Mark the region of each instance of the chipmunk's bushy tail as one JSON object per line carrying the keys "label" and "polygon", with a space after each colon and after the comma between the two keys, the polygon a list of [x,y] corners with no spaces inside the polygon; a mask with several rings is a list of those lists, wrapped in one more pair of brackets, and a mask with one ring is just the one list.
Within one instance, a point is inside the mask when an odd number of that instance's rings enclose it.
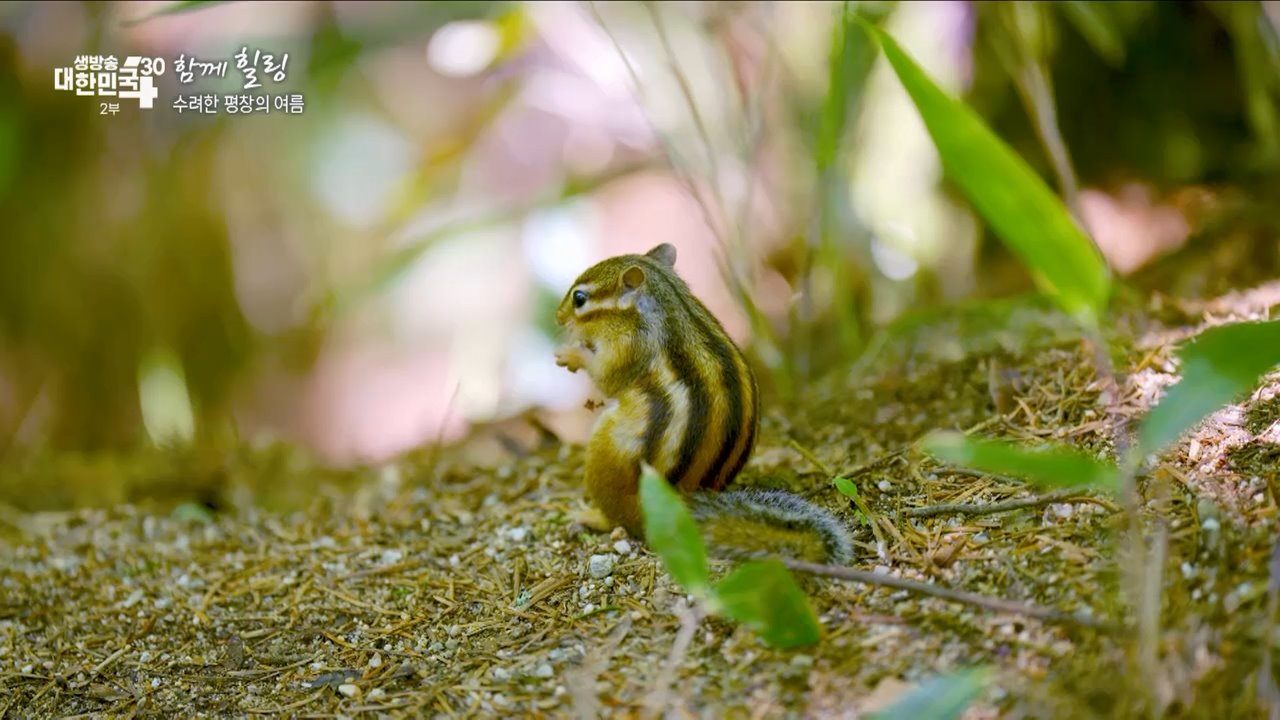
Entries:
{"label": "chipmunk's bushy tail", "polygon": [[773,555],[811,562],[846,565],[853,559],[852,541],[846,526],[832,513],[792,493],[775,490],[745,489],[720,492],[698,492],[687,496],[691,512],[699,522],[711,552],[718,555],[735,557]]}

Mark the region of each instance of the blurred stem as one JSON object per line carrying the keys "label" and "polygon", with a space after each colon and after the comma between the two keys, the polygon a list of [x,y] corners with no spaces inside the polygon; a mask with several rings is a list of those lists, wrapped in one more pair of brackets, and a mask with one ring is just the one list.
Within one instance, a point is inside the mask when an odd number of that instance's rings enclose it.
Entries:
{"label": "blurred stem", "polygon": [[[15,445],[27,438],[32,438],[36,436],[35,426],[39,421],[39,410],[42,400],[46,400],[49,388],[49,380],[47,374],[33,385],[34,390],[30,396],[30,401],[26,404],[25,408],[17,413],[12,431],[0,446],[0,459],[4,458]],[[17,377],[23,376],[20,368]]]}
{"label": "blurred stem", "polygon": [[[813,295],[813,273],[818,266],[831,272],[832,293],[831,310],[837,324],[837,338],[844,357],[854,358],[862,343],[862,335],[849,289],[850,285],[837,236],[838,220],[835,211],[847,189],[847,181],[840,158],[852,100],[861,89],[867,57],[856,57],[852,39],[859,36],[851,31],[855,21],[855,8],[847,0],[842,3],[832,36],[829,57],[828,87],[820,119],[814,151],[818,207],[808,234],[799,280],[798,301],[792,305],[790,314],[794,371],[798,377],[808,377],[812,371],[813,337],[815,309]],[[865,45],[861,48],[865,56],[869,51]]]}
{"label": "blurred stem", "polygon": [[668,655],[659,672],[655,682],[646,699],[645,704],[650,713],[649,717],[661,718],[665,716],[667,707],[672,702],[671,685],[679,667],[687,657],[688,650],[694,638],[698,626],[707,613],[700,603],[690,607],[686,607],[677,611],[680,622],[679,628]]}
{"label": "blurred stem", "polygon": [[[720,184],[721,180],[717,154],[697,103],[690,82],[681,68],[669,39],[661,14],[652,1],[645,3],[669,66],[685,101],[696,131],[703,146],[711,179],[710,185],[717,205],[722,211],[727,210]],[[726,227],[723,235],[733,238],[736,234],[732,228]]]}
{"label": "blurred stem", "polygon": [[1167,543],[1167,533],[1162,520],[1158,525],[1150,551],[1144,539],[1141,515],[1141,497],[1137,487],[1136,476],[1141,460],[1137,448],[1131,446],[1126,433],[1127,418],[1119,411],[1121,390],[1107,344],[1098,325],[1086,327],[1086,337],[1091,347],[1093,364],[1102,386],[1102,393],[1121,477],[1121,496],[1125,519],[1124,537],[1128,562],[1120,568],[1124,593],[1137,620],[1137,646],[1135,662],[1144,681],[1142,690],[1146,706],[1154,712],[1159,669],[1158,659],[1164,563]]}
{"label": "blurred stem", "polygon": [[[745,193],[738,208],[737,225],[741,247],[749,253],[752,246],[752,230],[751,213],[755,192],[760,179],[757,167],[765,129],[763,105],[766,92],[771,84],[778,57],[778,49],[771,36],[762,32],[766,36],[765,51],[759,78],[759,87],[751,94],[744,85],[741,89],[740,103],[744,109],[746,136],[741,152],[743,164],[747,172]],[[795,376],[786,356],[779,351],[776,333],[748,295],[748,304],[743,304],[748,313],[757,354],[773,378],[778,392],[785,398],[793,394]],[[764,2],[762,12],[772,14],[774,2]],[[734,288],[736,293],[742,288]]]}
{"label": "blurred stem", "polygon": [[[1049,157],[1067,208],[1081,228],[1092,238],[1079,205],[1078,181],[1074,172],[1067,147],[1059,129],[1051,76],[1042,54],[1032,47],[1026,36],[1017,29],[1016,20],[1009,20],[1006,14],[1005,30],[1016,48],[1012,57],[1005,57],[1019,95],[1034,124],[1037,135]],[[1008,13],[1026,13],[1043,22],[1042,9],[1023,0],[1006,6]]]}
{"label": "blurred stem", "polygon": [[455,235],[519,221],[534,211],[559,205],[573,198],[591,194],[614,181],[656,167],[653,162],[643,161],[613,169],[568,185],[562,192],[547,196],[518,207],[502,208],[470,218],[457,221],[426,233],[414,242],[396,250],[367,277],[335,292],[335,309],[343,310],[356,306],[405,272],[420,256],[437,243]]}
{"label": "blurred stem", "polygon": [[1049,156],[1061,191],[1069,210],[1081,226],[1085,228],[1085,221],[1079,205],[1078,197],[1079,193],[1078,184],[1064,140],[1059,130],[1054,99],[1049,75],[1043,64],[1036,61],[1030,61],[1025,63],[1017,78],[1017,84],[1023,99],[1034,119],[1037,133]]}
{"label": "blurred stem", "polygon": [[[1167,484],[1157,476],[1158,506],[1150,546],[1145,548],[1146,556],[1138,569],[1142,573],[1140,589],[1138,627],[1138,661],[1143,674],[1153,717],[1159,716],[1156,689],[1160,687],[1159,646],[1161,631],[1160,624],[1163,600],[1163,577],[1167,554],[1168,530],[1165,515],[1168,499]],[[1142,545],[1141,523],[1135,517],[1133,534],[1136,538],[1135,545]]]}
{"label": "blurred stem", "polygon": [[1236,61],[1244,85],[1246,113],[1259,143],[1264,161],[1272,161],[1280,151],[1280,144],[1277,140],[1277,127],[1280,126],[1272,91],[1280,91],[1280,84],[1267,57],[1265,30],[1271,27],[1261,3],[1224,3],[1218,9],[1232,37]]}
{"label": "blurred stem", "polygon": [[[693,93],[692,85],[680,65],[660,13],[653,2],[646,2],[645,6],[650,14],[665,57],[684,99],[707,159],[707,168],[711,176],[708,183],[713,197],[715,212],[710,208],[701,194],[696,192],[693,179],[685,173],[686,184],[703,210],[704,219],[717,240],[721,250],[717,267],[726,285],[746,314],[762,358],[769,367],[776,370],[779,366],[776,336],[752,297],[753,288],[743,278],[739,260],[745,259],[750,263],[751,254],[745,238],[745,223],[735,227],[721,188],[720,170],[716,150]],[[610,35],[616,50],[626,63],[638,93],[640,86],[638,76],[617,41]],[[785,372],[780,375],[775,371],[774,376],[785,394],[790,394],[792,384]],[[605,26],[593,1],[592,8],[598,23]],[[666,153],[675,161],[670,142],[665,144]],[[723,217],[723,226],[716,220]],[[743,203],[750,203],[749,195]]]}

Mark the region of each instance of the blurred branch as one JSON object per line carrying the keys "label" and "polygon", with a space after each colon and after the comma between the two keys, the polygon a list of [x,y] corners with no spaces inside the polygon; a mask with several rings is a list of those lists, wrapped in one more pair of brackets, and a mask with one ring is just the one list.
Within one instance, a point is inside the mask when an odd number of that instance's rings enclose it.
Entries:
{"label": "blurred branch", "polygon": [[426,233],[414,242],[393,252],[366,278],[334,291],[334,309],[343,310],[355,306],[400,276],[425,252],[440,241],[459,234],[517,222],[534,211],[559,205],[573,198],[591,194],[616,180],[641,172],[656,169],[659,165],[650,160],[620,166],[604,173],[577,181],[566,182],[562,191],[517,207],[503,208],[449,224]]}
{"label": "blurred branch", "polygon": [[[740,238],[740,233],[732,232],[733,228],[722,228],[711,206],[686,168],[682,166],[673,144],[646,113],[646,118],[660,145],[673,172],[697,203],[706,223],[724,252],[717,257],[717,267],[728,288],[747,315],[756,341],[764,344],[769,357],[777,357],[775,335],[753,300],[750,291],[731,264],[725,235]],[[714,147],[693,97],[691,85],[676,61],[675,55],[658,13],[651,4],[647,4],[669,64],[683,95],[709,158],[709,165],[713,174],[709,184],[717,207],[728,223],[728,210],[721,193]],[[595,20],[610,41],[629,74],[638,99],[643,107],[642,84],[632,62],[604,20],[595,2],[591,0],[588,4]]]}
{"label": "blurred branch", "polygon": [[[697,203],[709,228],[719,237],[716,223],[709,206],[696,184],[681,163],[672,143],[646,113],[645,118],[663,151],[668,166]],[[644,99],[639,75],[627,54],[601,15],[594,0],[589,0],[588,5],[597,24],[609,39],[621,61],[624,65],[632,82],[637,99],[643,107]]]}
{"label": "blurred branch", "polygon": [[[690,82],[680,66],[660,14],[652,1],[644,3],[651,18],[670,69],[675,79],[687,106],[696,131],[703,145],[711,177],[709,183],[717,206],[722,212],[726,212],[727,208],[721,188],[721,177],[716,150],[696,102]],[[731,227],[726,227],[724,234],[731,238],[736,234]],[[723,241],[722,233],[717,233],[717,237]]]}
{"label": "blurred branch", "polygon": [[[1059,128],[1051,77],[1045,61],[1048,27],[1042,6],[1019,0],[1013,3],[998,7],[1003,10],[1005,35],[1011,40],[1014,47],[1012,53],[999,42],[997,48],[1008,67],[1016,88],[1028,113],[1031,117],[1037,134],[1048,155],[1067,208],[1081,228],[1092,238],[1080,207],[1078,181],[1073,168],[1068,150]],[[1019,19],[1027,20],[1027,30],[1019,27]]]}
{"label": "blurred branch", "polygon": [[184,13],[216,5],[225,4],[230,0],[181,0],[135,18],[131,18],[123,21],[122,26],[129,27],[162,16]]}

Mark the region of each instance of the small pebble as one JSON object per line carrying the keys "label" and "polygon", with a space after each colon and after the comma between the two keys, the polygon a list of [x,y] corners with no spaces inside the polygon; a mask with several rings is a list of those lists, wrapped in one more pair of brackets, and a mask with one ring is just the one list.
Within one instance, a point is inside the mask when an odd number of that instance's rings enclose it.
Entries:
{"label": "small pebble", "polygon": [[600,555],[592,555],[589,560],[588,567],[588,573],[592,578],[601,579],[610,575],[613,570],[615,560],[613,555],[609,554],[604,554]]}
{"label": "small pebble", "polygon": [[632,546],[626,539],[616,541],[613,545],[613,549],[620,555],[629,555],[632,551]]}
{"label": "small pebble", "polygon": [[380,699],[384,697],[386,693],[383,689],[379,688],[375,688],[370,691],[367,697],[372,700],[375,699]]}
{"label": "small pebble", "polygon": [[554,675],[554,671],[552,667],[549,663],[541,663],[534,670],[534,676],[540,678],[549,678]]}
{"label": "small pebble", "polygon": [[382,657],[378,654],[373,654],[368,661],[368,666],[371,668],[379,668],[382,664]]}
{"label": "small pebble", "polygon": [[882,492],[889,492],[892,487],[891,481],[881,479],[877,484],[878,489]]}
{"label": "small pebble", "polygon": [[357,697],[360,693],[359,687],[353,684],[347,683],[339,685],[338,689],[339,693],[347,697]]}
{"label": "small pebble", "polygon": [[514,542],[523,542],[526,538],[528,534],[528,529],[524,527],[517,527],[509,530],[508,533],[508,537]]}

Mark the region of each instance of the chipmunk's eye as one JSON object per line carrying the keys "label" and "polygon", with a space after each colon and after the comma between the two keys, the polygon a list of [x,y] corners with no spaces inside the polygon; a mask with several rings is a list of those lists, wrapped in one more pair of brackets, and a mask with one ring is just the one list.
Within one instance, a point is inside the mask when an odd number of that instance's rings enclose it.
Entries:
{"label": "chipmunk's eye", "polygon": [[573,302],[575,308],[581,308],[587,300],[587,294],[582,290],[575,290],[572,296]]}

